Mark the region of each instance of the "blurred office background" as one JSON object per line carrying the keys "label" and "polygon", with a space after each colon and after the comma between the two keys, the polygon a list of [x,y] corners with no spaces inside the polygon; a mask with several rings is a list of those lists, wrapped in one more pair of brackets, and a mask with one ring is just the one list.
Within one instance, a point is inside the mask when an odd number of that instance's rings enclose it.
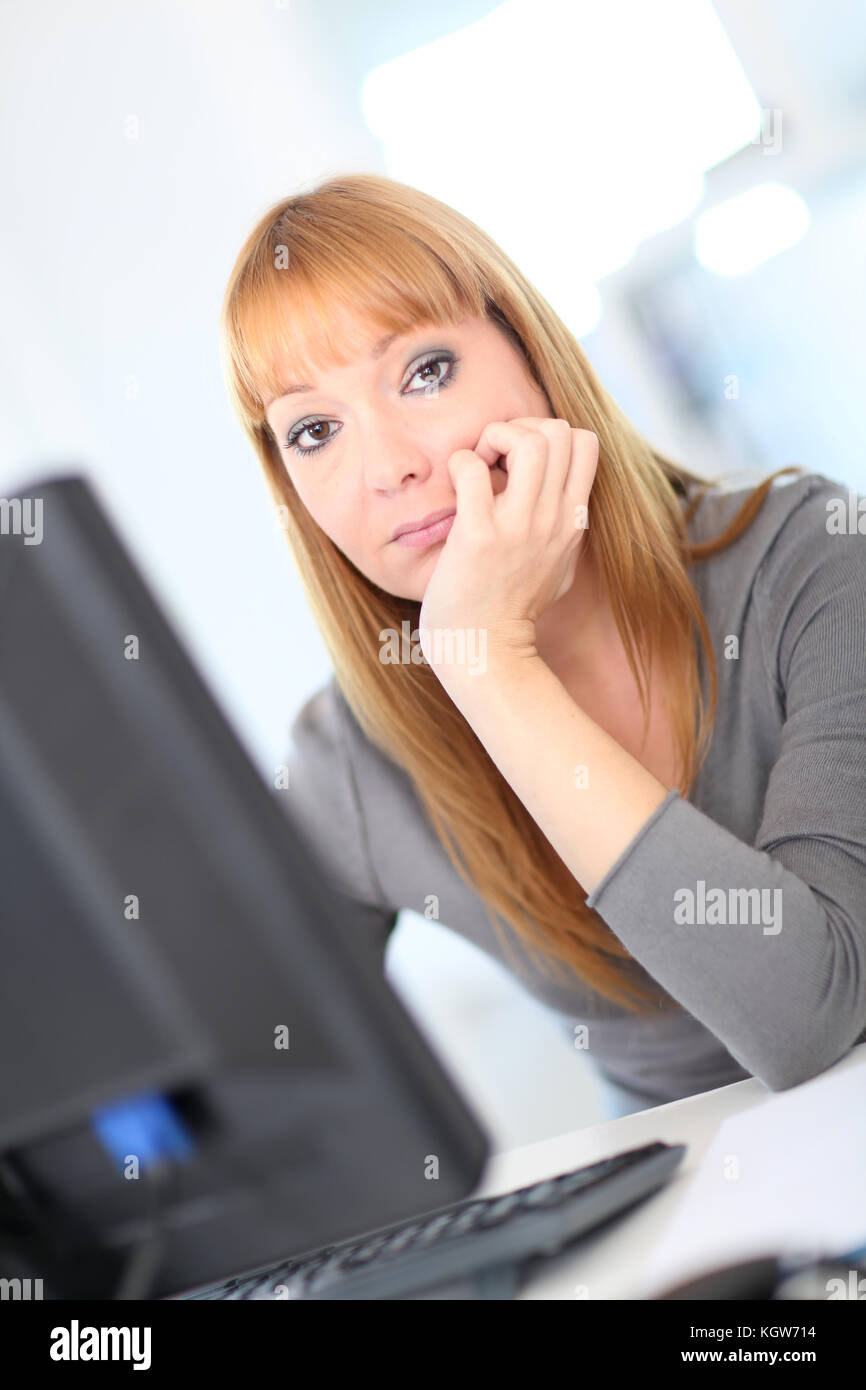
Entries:
{"label": "blurred office background", "polygon": [[[2,336],[0,355],[0,496],[55,472],[86,471],[264,777],[284,758],[290,718],[330,671],[254,458],[227,404],[218,361],[218,308],[232,263],[251,225],[272,202],[340,171],[379,170],[451,202],[496,237],[569,324],[615,398],[655,443],[706,475],[731,474],[734,485],[795,462],[866,492],[863,323],[866,276],[866,8],[855,0],[656,0],[441,0],[433,7],[372,0],[4,0],[0,5],[0,123]],[[502,1148],[531,1142],[602,1118],[595,1081],[559,1024],[480,953],[440,925],[403,912],[388,953],[388,975],[480,1109]]]}

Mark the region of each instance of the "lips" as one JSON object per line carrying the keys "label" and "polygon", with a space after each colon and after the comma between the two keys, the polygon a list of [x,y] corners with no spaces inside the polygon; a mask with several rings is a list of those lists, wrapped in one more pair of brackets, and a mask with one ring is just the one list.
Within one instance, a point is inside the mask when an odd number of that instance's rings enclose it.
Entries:
{"label": "lips", "polygon": [[447,507],[431,513],[415,522],[404,523],[396,529],[392,536],[392,541],[396,540],[399,536],[413,532],[422,530],[447,517],[454,515],[457,510],[453,507]]}
{"label": "lips", "polygon": [[395,538],[394,544],[401,547],[407,547],[417,549],[425,549],[442,542],[446,539],[451,530],[456,518],[456,511],[446,513],[441,519],[419,529],[404,531]]}

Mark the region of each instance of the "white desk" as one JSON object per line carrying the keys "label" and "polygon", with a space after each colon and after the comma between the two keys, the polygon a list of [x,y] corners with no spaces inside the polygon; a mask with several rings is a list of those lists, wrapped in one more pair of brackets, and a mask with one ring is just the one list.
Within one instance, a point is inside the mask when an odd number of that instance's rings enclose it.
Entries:
{"label": "white desk", "polygon": [[[517,1295],[521,1299],[629,1299],[646,1297],[646,1267],[655,1243],[671,1219],[722,1121],[728,1116],[764,1104],[776,1095],[755,1078],[493,1156],[475,1196],[489,1196],[514,1189],[654,1140],[688,1145],[679,1168],[663,1187],[617,1221],[608,1231],[583,1238],[571,1251],[551,1258]],[[848,1068],[862,1070],[866,1095],[866,1043],[861,1043],[821,1076],[828,1077]]]}

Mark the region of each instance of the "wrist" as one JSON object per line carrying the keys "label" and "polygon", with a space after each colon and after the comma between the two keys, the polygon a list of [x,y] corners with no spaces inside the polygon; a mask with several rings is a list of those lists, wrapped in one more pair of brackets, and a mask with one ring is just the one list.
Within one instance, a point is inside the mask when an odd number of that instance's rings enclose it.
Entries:
{"label": "wrist", "polygon": [[489,690],[492,682],[498,684],[521,679],[529,672],[544,665],[535,643],[535,624],[530,620],[516,620],[491,628],[478,629],[468,633],[451,634],[448,640],[427,642],[426,659],[443,686],[451,692]]}

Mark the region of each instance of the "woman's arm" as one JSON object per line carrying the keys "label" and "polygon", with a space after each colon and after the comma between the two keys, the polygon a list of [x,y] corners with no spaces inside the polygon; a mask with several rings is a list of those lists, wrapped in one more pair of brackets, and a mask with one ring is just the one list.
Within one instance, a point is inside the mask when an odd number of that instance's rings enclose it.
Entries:
{"label": "woman's arm", "polygon": [[501,772],[588,896],[667,797],[669,790],[581,709],[545,662],[538,656],[488,650],[486,670],[477,673],[468,666],[456,664],[438,669],[439,679]]}
{"label": "woman's arm", "polygon": [[[566,420],[522,417],[488,424],[473,450],[459,450],[448,460],[458,497],[457,516],[424,595],[419,621],[423,653],[498,767],[587,894],[592,891],[668,794],[667,789],[580,708],[536,651],[536,617],[573,583],[588,524],[588,504],[598,462],[599,439],[593,432],[571,427]],[[484,668],[434,657],[435,634],[454,630],[484,635]],[[506,460],[508,482],[504,493],[494,497],[488,468],[501,456]]]}
{"label": "woman's arm", "polygon": [[[760,641],[748,673],[757,700],[777,701],[784,716],[769,780],[756,786],[752,772],[741,790],[750,807],[758,796],[759,825],[750,844],[673,791],[667,792],[573,703],[554,677],[531,662],[519,670],[488,653],[489,676],[444,667],[439,675],[501,770],[582,886],[593,885],[587,899],[644,970],[721,1041],[740,1064],[773,1090],[784,1090],[820,1074],[866,1034],[866,535],[828,533],[825,509],[837,489],[826,482],[804,494],[770,547],[752,584],[749,608]],[[569,791],[574,763],[587,764],[590,786]]]}
{"label": "woman's arm", "polygon": [[[762,816],[751,845],[658,781],[586,715],[538,658],[534,622],[574,575],[575,525],[582,524],[597,464],[597,438],[562,421],[529,419],[489,424],[474,451],[459,451],[448,461],[458,494],[457,516],[425,593],[419,620],[422,651],[496,763],[587,895],[587,901],[652,978],[724,1043],[734,1059],[774,1090],[796,1085],[828,1068],[866,1035],[866,547],[863,532],[830,526],[836,483],[813,479],[769,539],[737,618],[749,636],[749,660],[738,678],[742,698],[749,687],[754,713],[767,700],[764,734],[750,724],[753,738],[771,738],[774,761],[767,781],[755,771],[770,746],[755,747],[755,766],[739,765],[743,786],[727,788],[728,802],[742,792],[750,815]],[[487,673],[441,659],[436,633],[485,633]],[[505,453],[510,481],[501,496],[492,497],[487,469]],[[766,729],[775,711],[783,713],[778,738]]]}

